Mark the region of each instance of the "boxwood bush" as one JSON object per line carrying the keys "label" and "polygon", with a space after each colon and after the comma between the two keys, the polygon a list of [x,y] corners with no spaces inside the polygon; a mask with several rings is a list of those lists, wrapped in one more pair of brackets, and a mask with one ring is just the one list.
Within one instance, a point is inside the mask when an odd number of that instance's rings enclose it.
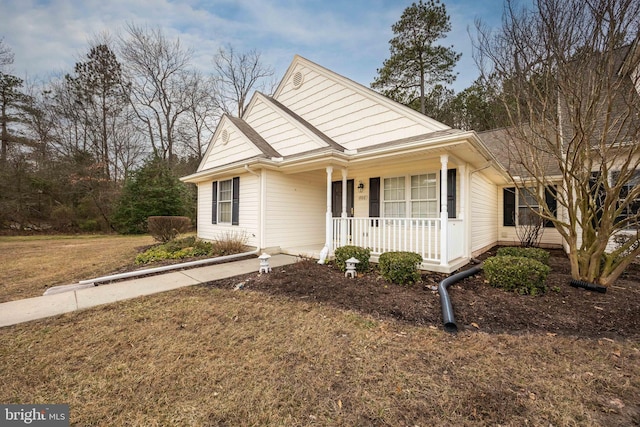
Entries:
{"label": "boxwood bush", "polygon": [[505,255],[501,256],[490,257],[484,261],[484,273],[490,285],[510,291],[516,292],[522,295],[537,295],[545,293],[547,288],[545,283],[547,275],[551,271],[550,267],[532,258]]}
{"label": "boxwood bush", "polygon": [[347,245],[335,249],[334,253],[335,257],[335,263],[341,271],[346,271],[346,260],[347,260],[353,257],[359,260],[359,262],[356,266],[356,271],[361,272],[366,272],[369,268],[370,249],[364,248],[357,246]]}
{"label": "boxwood bush", "polygon": [[411,252],[385,252],[379,256],[379,269],[382,276],[393,283],[405,285],[409,285],[417,282],[420,278],[420,273],[418,269],[418,263],[422,262],[422,255]]}
{"label": "boxwood bush", "polygon": [[539,248],[527,247],[502,247],[497,250],[497,256],[512,256],[529,258],[534,259],[544,264],[548,265],[549,263],[550,254],[549,252]]}
{"label": "boxwood bush", "polygon": [[179,259],[202,256],[211,256],[213,253],[213,243],[196,239],[193,235],[182,239],[175,239],[169,242],[155,246],[136,256],[135,264],[147,264],[152,262],[164,260]]}

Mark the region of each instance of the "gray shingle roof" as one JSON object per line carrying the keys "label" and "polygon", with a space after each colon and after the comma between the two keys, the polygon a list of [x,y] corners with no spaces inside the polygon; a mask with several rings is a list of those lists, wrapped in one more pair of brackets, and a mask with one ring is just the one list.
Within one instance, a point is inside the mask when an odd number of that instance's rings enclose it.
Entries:
{"label": "gray shingle roof", "polygon": [[266,140],[247,123],[243,120],[232,116],[227,114],[227,117],[254,145],[260,149],[265,156],[269,158],[274,157],[282,157]]}

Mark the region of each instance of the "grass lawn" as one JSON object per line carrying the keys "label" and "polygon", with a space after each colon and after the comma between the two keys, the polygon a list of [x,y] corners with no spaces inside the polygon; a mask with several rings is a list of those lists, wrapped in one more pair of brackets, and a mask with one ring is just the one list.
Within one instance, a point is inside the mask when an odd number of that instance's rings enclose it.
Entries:
{"label": "grass lawn", "polygon": [[[367,315],[322,304],[254,291],[233,291],[204,286],[197,286],[0,329],[0,403],[69,403],[72,426],[450,426],[526,426],[618,426],[640,424],[640,344],[637,340],[585,339],[549,334],[491,334],[471,331],[449,336],[437,326],[417,326],[383,317]],[[84,258],[92,258],[92,251],[86,250]]]}
{"label": "grass lawn", "polygon": [[65,285],[111,273],[123,267],[131,265],[139,247],[151,245],[155,241],[149,236],[121,236],[84,235],[80,236],[0,236],[0,303],[25,298],[40,296],[50,287],[58,285]]}

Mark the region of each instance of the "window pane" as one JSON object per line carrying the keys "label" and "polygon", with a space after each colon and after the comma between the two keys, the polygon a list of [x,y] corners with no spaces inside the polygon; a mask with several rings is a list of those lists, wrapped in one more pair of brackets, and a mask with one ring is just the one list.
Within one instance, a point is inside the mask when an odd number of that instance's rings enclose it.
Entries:
{"label": "window pane", "polygon": [[403,177],[384,178],[384,217],[406,217],[405,191],[405,178]]}
{"label": "window pane", "polygon": [[219,200],[222,201],[231,201],[232,197],[232,180],[228,180],[226,181],[221,181],[220,184],[220,189]]}
{"label": "window pane", "polygon": [[425,198],[430,199],[436,199],[437,197],[437,191],[435,184],[434,185],[427,188],[427,193]]}
{"label": "window pane", "polygon": [[405,202],[385,202],[384,207],[384,216],[390,218],[401,218],[405,217]]}
{"label": "window pane", "polygon": [[219,214],[218,212],[219,217],[218,220],[220,223],[230,223],[232,219],[231,210],[231,202],[219,202],[218,209]]}
{"label": "window pane", "polygon": [[536,188],[532,187],[518,189],[517,198],[518,196],[518,225],[534,225],[541,221],[541,218],[535,213],[539,208],[539,204],[536,195]]}
{"label": "window pane", "polygon": [[437,198],[436,175],[434,172],[429,174],[424,174],[411,176],[411,217],[422,218],[437,216]]}
{"label": "window pane", "polygon": [[431,202],[427,202],[427,217],[432,218],[436,218],[438,213],[438,205],[436,201],[429,201]]}
{"label": "window pane", "polygon": [[233,193],[232,180],[227,180],[225,181],[220,181],[219,184],[218,207],[218,222],[223,223],[230,223],[232,220],[232,197]]}
{"label": "window pane", "polygon": [[392,178],[384,178],[384,201],[399,200],[404,200],[405,188],[404,181],[404,177],[396,177]]}
{"label": "window pane", "polygon": [[520,207],[527,207],[525,206],[537,207],[539,206],[538,201],[536,195],[536,189],[532,187],[524,188],[519,189],[518,194],[519,203],[518,203]]}

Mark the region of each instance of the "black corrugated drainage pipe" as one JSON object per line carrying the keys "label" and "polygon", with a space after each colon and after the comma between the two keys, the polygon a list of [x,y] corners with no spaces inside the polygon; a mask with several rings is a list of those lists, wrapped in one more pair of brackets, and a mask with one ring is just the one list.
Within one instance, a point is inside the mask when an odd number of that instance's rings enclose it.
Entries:
{"label": "black corrugated drainage pipe", "polygon": [[583,288],[587,290],[593,291],[601,293],[606,293],[607,288],[604,286],[588,282],[575,279],[570,280],[570,285],[573,287]]}
{"label": "black corrugated drainage pipe", "polygon": [[440,299],[442,310],[443,320],[445,331],[452,333],[457,332],[458,328],[456,324],[450,299],[447,290],[448,286],[473,275],[481,271],[484,266],[481,264],[455,274],[441,281],[438,286],[438,291],[440,295]]}

